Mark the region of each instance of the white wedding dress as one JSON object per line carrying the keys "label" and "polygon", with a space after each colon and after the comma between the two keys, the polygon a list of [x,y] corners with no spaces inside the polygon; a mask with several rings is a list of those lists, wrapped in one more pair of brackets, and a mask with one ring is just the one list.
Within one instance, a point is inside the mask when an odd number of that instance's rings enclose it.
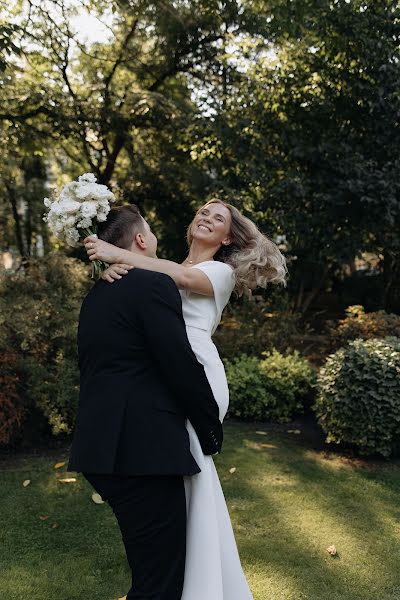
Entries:
{"label": "white wedding dress", "polygon": [[[187,508],[187,546],[184,589],[181,600],[253,600],[252,595],[243,572],[226,503],[212,456],[204,456],[196,434],[191,424],[187,420],[187,428],[189,433],[191,452],[202,472],[190,477],[185,477],[185,485]],[[181,290],[183,315],[185,320],[188,337],[195,355],[204,368],[218,406],[221,423],[227,411],[229,402],[229,392],[224,367],[217,350],[211,338],[221,319],[222,311],[228,302],[234,287],[234,277],[231,267],[218,261],[207,261],[192,266],[204,272],[211,281],[214,291],[214,297],[208,297]]]}

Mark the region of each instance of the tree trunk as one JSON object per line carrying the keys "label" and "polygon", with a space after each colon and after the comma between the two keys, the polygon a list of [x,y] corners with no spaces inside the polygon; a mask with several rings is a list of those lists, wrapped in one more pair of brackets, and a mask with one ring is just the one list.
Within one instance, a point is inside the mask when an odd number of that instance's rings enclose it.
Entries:
{"label": "tree trunk", "polygon": [[297,296],[295,305],[296,309],[296,310],[300,310],[301,306],[302,306],[304,290],[304,280],[305,279],[301,278],[299,289]]}
{"label": "tree trunk", "polygon": [[116,137],[114,143],[114,147],[107,161],[104,171],[100,174],[99,179],[99,183],[106,185],[108,185],[112,176],[113,175],[117,159],[124,145],[127,137],[126,133],[119,133]]}
{"label": "tree trunk", "polygon": [[18,214],[17,205],[17,201],[14,188],[10,184],[6,184],[6,188],[8,193],[8,198],[11,206],[14,222],[14,228],[16,243],[20,254],[23,259],[26,255],[23,237],[22,230],[22,224],[20,215]]}
{"label": "tree trunk", "polygon": [[383,292],[383,307],[387,312],[392,313],[400,314],[400,254],[393,252],[385,251],[384,255],[383,268],[384,291]]}
{"label": "tree trunk", "polygon": [[327,263],[324,268],[323,272],[316,286],[312,289],[310,291],[307,295],[303,304],[300,309],[303,314],[307,311],[312,303],[316,298],[321,290],[322,287],[326,279],[329,272],[329,267]]}

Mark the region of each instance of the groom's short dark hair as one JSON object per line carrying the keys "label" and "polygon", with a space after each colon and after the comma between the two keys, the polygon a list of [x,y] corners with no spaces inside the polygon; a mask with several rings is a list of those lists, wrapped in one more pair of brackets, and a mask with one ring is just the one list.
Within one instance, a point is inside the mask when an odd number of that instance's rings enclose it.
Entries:
{"label": "groom's short dark hair", "polygon": [[121,248],[129,249],[131,245],[133,237],[138,233],[145,233],[144,220],[138,208],[135,204],[113,207],[108,214],[105,222],[99,223],[98,228],[98,237],[103,240]]}

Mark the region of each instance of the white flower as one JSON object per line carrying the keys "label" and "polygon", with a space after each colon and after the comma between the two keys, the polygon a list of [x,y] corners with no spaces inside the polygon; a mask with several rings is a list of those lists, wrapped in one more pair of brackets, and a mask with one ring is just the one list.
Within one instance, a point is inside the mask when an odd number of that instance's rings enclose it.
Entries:
{"label": "white flower", "polygon": [[109,200],[105,197],[102,197],[98,199],[98,204],[101,209],[106,210],[110,210]]}
{"label": "white flower", "polygon": [[93,183],[80,184],[75,193],[77,199],[82,200],[95,200],[99,202],[114,201],[114,195],[106,186]]}
{"label": "white flower", "polygon": [[95,229],[97,223],[104,222],[111,208],[110,204],[115,201],[115,195],[104,185],[96,183],[96,177],[91,173],[87,173],[80,176],[78,181],[73,181],[64,185],[57,198],[53,200],[45,197],[44,204],[47,210],[43,220],[48,223],[49,228],[56,237],[65,241],[72,246],[76,246],[79,242],[82,229]]}
{"label": "white flower", "polygon": [[97,218],[98,222],[102,222],[106,221],[107,217],[109,211],[105,212],[102,211],[97,214]]}
{"label": "white flower", "polygon": [[85,173],[78,178],[78,181],[81,183],[86,182],[90,183],[94,183],[98,180],[97,179],[94,174],[90,173]]}
{"label": "white flower", "polygon": [[80,203],[75,200],[71,199],[63,199],[60,203],[63,213],[75,213],[80,209],[81,205]]}
{"label": "white flower", "polygon": [[86,217],[91,218],[97,215],[97,209],[96,202],[92,201],[86,201],[81,204],[81,213],[82,217]]}
{"label": "white flower", "polygon": [[62,214],[63,210],[60,202],[56,201],[51,205],[50,213],[49,214],[59,215]]}
{"label": "white flower", "polygon": [[97,191],[98,185],[94,183],[89,183],[85,184],[81,184],[76,190],[76,197],[80,199],[80,200],[84,200],[95,199],[97,196]]}
{"label": "white flower", "polygon": [[79,233],[76,229],[72,228],[70,229],[65,229],[64,234],[65,232],[65,237],[68,244],[72,246],[75,246],[77,242],[79,242],[80,237]]}
{"label": "white flower", "polygon": [[58,220],[54,222],[54,232],[57,233],[61,233],[64,229],[64,224],[62,221]]}
{"label": "white flower", "polygon": [[89,229],[92,225],[92,219],[88,218],[83,218],[78,222],[76,226],[79,228]]}
{"label": "white flower", "polygon": [[65,227],[72,227],[74,226],[76,222],[76,218],[73,216],[64,215],[63,223]]}
{"label": "white flower", "polygon": [[76,200],[76,190],[77,190],[79,186],[78,182],[73,181],[66,184],[62,189],[59,197],[60,201],[72,199],[72,200]]}

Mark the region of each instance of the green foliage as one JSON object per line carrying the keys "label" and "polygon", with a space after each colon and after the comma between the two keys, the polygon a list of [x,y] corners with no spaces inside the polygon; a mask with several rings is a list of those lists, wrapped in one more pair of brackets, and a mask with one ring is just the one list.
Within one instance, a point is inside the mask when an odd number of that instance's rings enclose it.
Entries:
{"label": "green foliage", "polygon": [[19,392],[20,375],[18,372],[18,354],[10,348],[0,349],[0,363],[1,367],[0,374],[0,445],[8,445],[12,443],[18,435],[26,409],[26,408]]}
{"label": "green foliage", "polygon": [[0,73],[4,71],[6,68],[8,60],[12,54],[19,56],[21,52],[14,42],[13,37],[19,32],[19,28],[15,25],[9,25],[0,24]]}
{"label": "green foliage", "polygon": [[76,330],[80,305],[90,281],[87,267],[75,259],[67,259],[61,255],[53,254],[44,259],[30,262],[27,267],[12,275],[5,275],[1,282],[2,291],[1,306],[1,343],[4,349],[13,348],[18,357],[18,365],[23,383],[23,394],[25,398],[25,405],[40,413],[54,434],[71,431],[74,421],[78,396],[78,377],[76,339]]}
{"label": "green foliage", "polygon": [[57,435],[61,433],[71,433],[75,420],[78,406],[79,388],[79,372],[77,362],[77,356],[65,356],[59,351],[52,364],[48,366],[38,362],[36,358],[31,356],[23,361],[23,372],[30,396],[50,427],[53,434]]}
{"label": "green foliage", "polygon": [[[399,68],[400,8],[391,1],[360,0],[327,2],[316,0],[269,1],[268,6],[258,0],[220,2],[204,0],[140,3],[129,0],[111,2],[84,0],[79,5],[51,0],[45,3],[20,3],[3,9],[7,26],[0,29],[0,59],[2,94],[0,101],[0,142],[7,156],[0,188],[0,224],[5,231],[0,242],[17,247],[23,256],[34,248],[36,235],[44,236],[38,199],[42,194],[37,187],[29,192],[20,156],[43,156],[51,186],[86,170],[94,172],[100,180],[122,190],[124,201],[139,203],[160,238],[160,250],[179,260],[185,252],[184,231],[196,205],[217,191],[238,206],[269,235],[286,234],[289,252],[299,259],[291,264],[290,292],[297,295],[297,307],[305,312],[322,288],[327,288],[357,254],[367,251],[384,256],[384,305],[397,313],[400,260],[399,159]],[[73,30],[77,13],[107,20],[114,35],[95,43],[83,42]],[[19,56],[13,22],[18,24],[23,57]]]}
{"label": "green foliage", "polygon": [[400,433],[400,338],[387,337],[383,339],[355,340],[329,357],[324,367],[320,369],[318,376],[318,394],[315,404],[315,411],[321,425],[326,433],[328,442],[344,443],[355,445],[362,454],[379,454],[388,457],[394,452],[399,443]]}
{"label": "green foliage", "polygon": [[307,326],[301,323],[301,315],[292,308],[291,303],[285,291],[280,288],[275,288],[268,292],[268,297],[254,296],[250,299],[245,297],[232,301],[225,310],[222,321],[213,337],[220,354],[224,358],[232,359],[240,354],[246,354],[261,357],[265,349],[275,348],[282,352],[296,343],[307,330]]}
{"label": "green foliage", "polygon": [[336,345],[342,345],[350,340],[359,339],[383,338],[389,336],[400,337],[400,316],[395,314],[390,314],[382,310],[366,313],[362,305],[354,305],[348,307],[346,311],[346,318],[341,320],[337,323],[329,322],[329,332],[332,339]]}
{"label": "green foliage", "polygon": [[230,401],[229,416],[237,417],[246,420],[270,420],[280,422],[289,421],[295,414],[303,412],[305,401],[311,393],[315,378],[315,373],[306,360],[296,352],[285,356],[275,350],[263,353],[264,358],[260,360],[255,357],[243,354],[231,360],[224,360],[230,392]]}
{"label": "green foliage", "polygon": [[[224,109],[219,111],[215,146],[220,152],[197,153],[216,172],[215,181],[229,190],[231,197],[245,207],[268,231],[271,227],[286,234],[291,252],[298,259],[291,267],[290,288],[298,291],[299,306],[305,311],[321,288],[328,287],[335,275],[340,275],[343,263],[349,263],[357,253],[368,250],[385,255],[384,268],[387,275],[385,305],[398,304],[390,290],[399,286],[399,264],[400,192],[399,167],[400,137],[397,125],[400,102],[398,91],[399,70],[400,7],[389,1],[377,2],[360,0],[328,2],[294,0],[290,2],[272,2],[269,6],[270,21],[276,33],[275,43],[267,47],[265,39],[245,37],[235,46],[227,61],[244,64],[244,75],[228,77],[229,87]],[[245,55],[251,58],[246,68]]]}

